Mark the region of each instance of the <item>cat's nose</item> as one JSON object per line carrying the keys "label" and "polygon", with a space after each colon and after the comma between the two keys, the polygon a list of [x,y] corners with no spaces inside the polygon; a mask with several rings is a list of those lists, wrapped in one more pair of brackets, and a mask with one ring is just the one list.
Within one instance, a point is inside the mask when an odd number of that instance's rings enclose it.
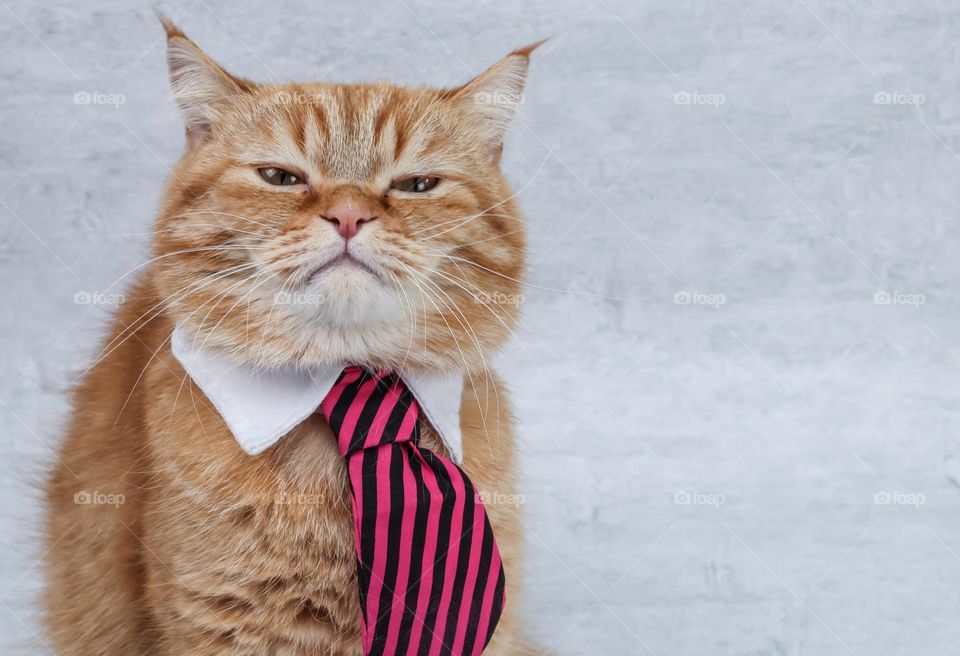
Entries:
{"label": "cat's nose", "polygon": [[356,235],[360,228],[361,224],[368,222],[376,218],[370,208],[364,204],[352,201],[337,203],[330,207],[322,214],[322,218],[336,225],[340,235],[344,240],[348,240]]}

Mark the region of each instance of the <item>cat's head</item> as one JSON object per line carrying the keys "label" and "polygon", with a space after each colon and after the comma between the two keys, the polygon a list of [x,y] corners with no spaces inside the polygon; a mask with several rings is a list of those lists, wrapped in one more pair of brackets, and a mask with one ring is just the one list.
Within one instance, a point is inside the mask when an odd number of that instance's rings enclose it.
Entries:
{"label": "cat's head", "polygon": [[166,19],[171,86],[186,123],[187,150],[168,182],[156,226],[154,282],[167,313],[207,345],[266,365],[350,362],[385,368],[408,367],[475,368],[505,341],[517,318],[524,258],[524,226],[514,195],[498,168],[503,136],[521,98],[532,46],[517,50],[468,83],[455,89],[411,88],[387,84],[257,84],[227,73]]}

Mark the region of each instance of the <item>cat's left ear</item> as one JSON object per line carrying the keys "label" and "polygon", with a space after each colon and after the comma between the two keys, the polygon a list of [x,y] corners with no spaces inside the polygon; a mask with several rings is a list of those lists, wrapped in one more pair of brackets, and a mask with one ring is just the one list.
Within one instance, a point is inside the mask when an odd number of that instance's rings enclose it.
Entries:
{"label": "cat's left ear", "polygon": [[482,141],[489,150],[492,163],[497,163],[500,158],[504,136],[523,98],[523,94],[531,53],[546,41],[545,39],[514,51],[463,86],[455,90],[453,96],[461,110],[471,119],[474,134]]}
{"label": "cat's left ear", "polygon": [[185,121],[188,146],[192,148],[202,143],[211,135],[224,111],[236,98],[257,88],[254,83],[232,75],[226,71],[185,35],[183,31],[161,12],[155,11],[167,34],[167,57],[171,88]]}

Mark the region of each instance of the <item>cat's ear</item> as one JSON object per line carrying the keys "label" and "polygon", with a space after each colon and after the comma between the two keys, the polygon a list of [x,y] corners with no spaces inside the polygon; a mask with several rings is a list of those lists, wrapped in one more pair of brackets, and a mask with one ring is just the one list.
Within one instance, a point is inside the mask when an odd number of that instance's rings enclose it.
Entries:
{"label": "cat's ear", "polygon": [[530,54],[547,40],[545,39],[514,51],[466,84],[454,91],[454,99],[471,120],[474,134],[483,142],[489,150],[491,159],[494,163],[498,163],[502,149],[502,142],[519,104],[523,103],[523,93],[530,61]]}
{"label": "cat's ear", "polygon": [[167,56],[170,84],[176,101],[185,119],[188,147],[194,147],[208,138],[222,111],[239,95],[251,92],[255,87],[254,83],[231,75],[215,62],[184,34],[182,30],[158,10],[157,15],[167,33]]}

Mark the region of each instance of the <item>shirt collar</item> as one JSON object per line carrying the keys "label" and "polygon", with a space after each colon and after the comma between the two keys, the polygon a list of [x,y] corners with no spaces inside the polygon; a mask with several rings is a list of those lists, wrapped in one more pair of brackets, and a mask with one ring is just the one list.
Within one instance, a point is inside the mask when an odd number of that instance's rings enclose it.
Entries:
{"label": "shirt collar", "polygon": [[[241,448],[250,455],[257,455],[271,446],[316,410],[346,365],[270,368],[261,368],[234,360],[220,353],[203,348],[179,325],[174,331],[171,340],[172,353],[219,412]],[[462,373],[442,374],[401,370],[397,372],[412,392],[424,413],[445,443],[455,463],[462,462],[462,437],[460,425],[460,405],[464,379]]]}

